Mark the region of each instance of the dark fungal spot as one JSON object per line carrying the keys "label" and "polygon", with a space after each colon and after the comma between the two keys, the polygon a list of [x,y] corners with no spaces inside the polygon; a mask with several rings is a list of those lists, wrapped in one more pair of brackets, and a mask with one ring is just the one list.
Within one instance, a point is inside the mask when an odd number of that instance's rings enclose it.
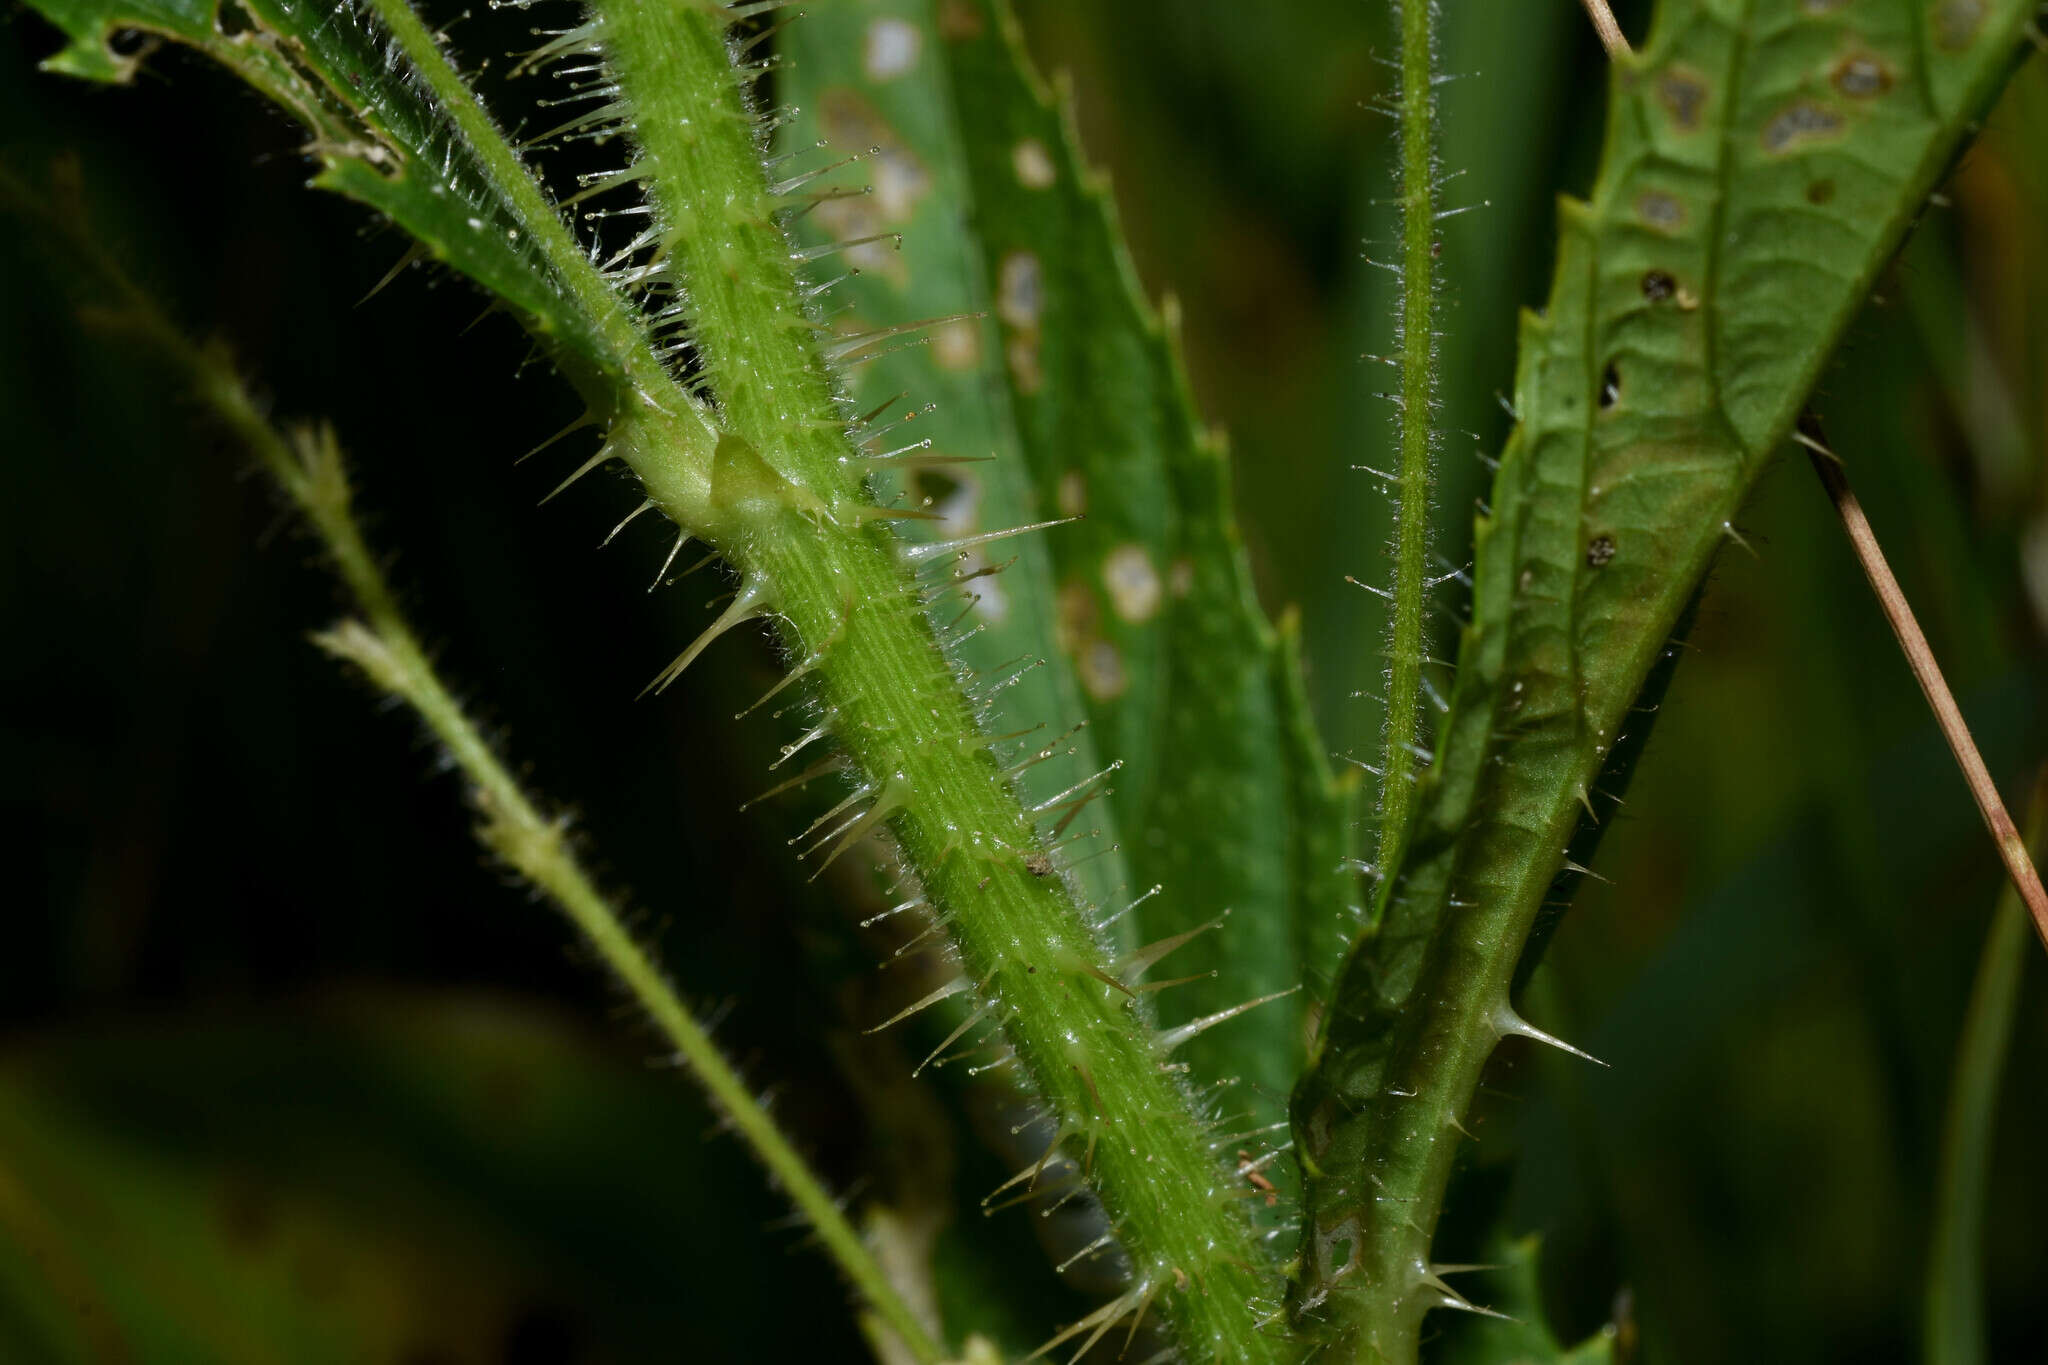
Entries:
{"label": "dark fungal spot", "polygon": [[1598,401],[1601,411],[1610,410],[1618,404],[1621,394],[1621,380],[1616,365],[1610,361],[1603,372]]}
{"label": "dark fungal spot", "polygon": [[1844,59],[1835,69],[1832,78],[1835,88],[1844,95],[1854,98],[1869,98],[1885,94],[1892,86],[1892,74],[1882,61],[1870,54],[1859,54]]}
{"label": "dark fungal spot", "polygon": [[1692,73],[1674,67],[1659,77],[1656,87],[1657,97],[1678,130],[1689,132],[1700,127],[1702,110],[1708,95],[1706,84]]}
{"label": "dark fungal spot", "polygon": [[1641,292],[1646,299],[1653,303],[1663,302],[1673,297],[1677,288],[1676,281],[1672,275],[1662,269],[1651,269],[1644,274],[1641,281]]}
{"label": "dark fungal spot", "polygon": [[1835,193],[1835,185],[1832,179],[1822,178],[1809,183],[1804,194],[1809,203],[1818,206],[1826,205],[1833,200]]}
{"label": "dark fungal spot", "polygon": [[1988,0],[1933,0],[1932,13],[1936,38],[1941,47],[1958,52],[1972,44],[1989,10]]}
{"label": "dark fungal spot", "polygon": [[1676,230],[1685,222],[1685,206],[1672,195],[1659,191],[1646,191],[1638,197],[1636,206],[1638,214],[1642,221],[1652,227],[1666,231]]}
{"label": "dark fungal spot", "polygon": [[1766,123],[1760,135],[1760,141],[1765,151],[1776,154],[1786,153],[1807,142],[1835,138],[1843,132],[1844,120],[1840,112],[1810,100],[1799,100],[1778,113]]}
{"label": "dark fungal spot", "polygon": [[1610,535],[1602,534],[1592,538],[1588,543],[1585,555],[1587,566],[1597,569],[1602,568],[1612,561],[1617,552],[1616,542]]}

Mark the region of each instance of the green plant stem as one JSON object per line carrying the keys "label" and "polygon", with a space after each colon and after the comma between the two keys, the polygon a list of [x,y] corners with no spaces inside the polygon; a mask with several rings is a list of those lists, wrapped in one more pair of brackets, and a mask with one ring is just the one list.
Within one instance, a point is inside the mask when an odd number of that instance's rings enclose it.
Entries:
{"label": "green plant stem", "polygon": [[1432,477],[1435,366],[1436,228],[1434,41],[1432,0],[1400,0],[1401,62],[1398,115],[1400,129],[1401,299],[1399,349],[1400,383],[1398,407],[1399,459],[1389,664],[1376,862],[1383,876],[1398,864],[1413,803],[1421,719],[1420,688]]}
{"label": "green plant stem", "polygon": [[[2010,881],[2000,895],[1985,942],[1958,1044],[1943,1132],[1934,1211],[1934,1225],[1924,1293],[1923,1358],[1927,1365],[1980,1365],[1986,1358],[1983,1299],[1984,1212],[1992,1164],[1998,1100],[2027,959],[2032,956],[2027,911]],[[2036,862],[2048,856],[2048,768],[2037,779],[2028,819],[2027,850]]]}
{"label": "green plant stem", "polygon": [[742,599],[781,617],[795,657],[816,662],[817,702],[858,772],[866,807],[827,858],[885,820],[959,957],[959,989],[977,991],[982,1018],[1002,1028],[1015,1059],[1086,1164],[1137,1276],[1116,1311],[1140,1313],[1154,1302],[1196,1356],[1254,1363],[1286,1350],[1252,1302],[1270,1289],[1240,1196],[1131,993],[1104,982],[1113,967],[1065,881],[1035,861],[1042,844],[940,648],[919,591],[866,488],[799,285],[790,247],[756,149],[756,133],[724,44],[723,19],[711,6],[603,0],[596,37],[640,136],[646,182],[663,228],[659,251],[692,309],[696,344],[728,430],[718,449],[707,538],[743,573]]}
{"label": "green plant stem", "polygon": [[[324,649],[357,665],[374,684],[410,705],[469,780],[481,818],[477,836],[535,888],[554,900],[670,1043],[719,1111],[791,1199],[862,1299],[920,1365],[938,1365],[947,1354],[896,1288],[820,1180],[777,1128],[589,877],[566,840],[565,822],[543,816],[475,728],[436,672],[399,606],[353,515],[351,492],[338,442],[325,425],[284,435],[263,415],[221,349],[196,346],[173,326],[142,291],[83,235],[82,225],[49,212],[40,198],[0,168],[0,198],[43,223],[46,241],[83,265],[114,299],[98,320],[139,339],[171,366],[214,415],[261,463],[313,528],[361,614],[317,637]],[[71,187],[60,183],[54,197],[71,198]]]}
{"label": "green plant stem", "polygon": [[[1852,19],[1791,0],[1755,0],[1740,6],[1661,0],[1643,54],[1614,63],[1606,149],[1590,201],[1560,204],[1557,271],[1546,309],[1522,315],[1514,406],[1517,419],[1475,530],[1471,618],[1461,633],[1451,695],[1379,913],[1341,969],[1311,1065],[1292,1095],[1292,1128],[1305,1172],[1304,1231],[1289,1301],[1296,1323],[1351,1359],[1412,1365],[1428,1311],[1460,1302],[1430,1263],[1430,1248],[1464,1133],[1462,1121],[1497,1043],[1509,1033],[1555,1043],[1516,1014],[1510,996],[1541,908],[1573,888],[1566,851],[1613,807],[1599,805],[1606,766],[1647,723],[1635,708],[1751,487],[1785,440],[1832,347],[2018,58],[2033,0],[1988,0],[1932,42],[1924,13],[1862,7]],[[1852,21],[1861,40],[1900,54],[1886,111],[1919,97],[1926,110],[1912,118],[1839,116],[1825,145],[1790,139],[1783,95],[1811,77],[1808,59]],[[1806,169],[1847,154],[1874,172],[1870,211],[1821,202],[1833,189]],[[1776,234],[1750,225],[1829,222],[1831,265],[1812,275]]]}
{"label": "green plant stem", "polygon": [[372,682],[410,706],[469,780],[481,818],[477,836],[523,878],[557,904],[651,1020],[706,1092],[708,1098],[790,1198],[863,1301],[922,1365],[938,1365],[946,1353],[894,1286],[831,1195],[734,1071],[593,882],[567,843],[565,822],[539,812],[450,694],[401,612],[353,517],[346,473],[332,430],[326,428],[297,432],[289,443],[256,411],[245,390],[222,360],[190,352],[186,369],[210,407],[256,455],[316,531],[362,613],[317,637],[324,649],[358,666]]}
{"label": "green plant stem", "polygon": [[[676,383],[654,350],[639,316],[576,240],[561,215],[407,0],[368,0],[373,9],[481,165],[599,344],[584,357],[594,362],[600,374],[579,384],[586,398],[612,426],[608,436],[622,455],[628,448],[638,453],[632,464],[653,498],[680,525],[698,525],[704,521],[717,431],[702,403]],[[547,319],[539,318],[533,330],[550,341]]]}

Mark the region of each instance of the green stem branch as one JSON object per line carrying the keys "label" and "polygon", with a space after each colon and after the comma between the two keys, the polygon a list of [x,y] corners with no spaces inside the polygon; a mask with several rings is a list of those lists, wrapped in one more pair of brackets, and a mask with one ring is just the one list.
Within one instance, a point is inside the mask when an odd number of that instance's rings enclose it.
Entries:
{"label": "green stem branch", "polygon": [[[362,614],[317,636],[323,649],[358,666],[373,683],[410,706],[469,780],[481,819],[477,837],[534,887],[556,903],[675,1050],[715,1107],[787,1194],[862,1300],[921,1365],[939,1365],[946,1352],[896,1288],[824,1185],[753,1096],[585,871],[566,839],[565,821],[543,816],[473,725],[437,674],[400,609],[354,519],[344,463],[331,428],[301,430],[288,440],[263,418],[223,358],[179,344],[170,348],[212,410],[260,460],[315,530]],[[179,340],[159,325],[149,330],[166,343]]]}
{"label": "green stem branch", "polygon": [[[1985,942],[1958,1044],[1942,1139],[1924,1303],[1923,1358],[1927,1365],[1980,1365],[1987,1358],[1984,1319],[1984,1215],[1992,1163],[1998,1101],[2027,959],[2032,956],[2026,909],[2015,885],[2009,882],[2002,890]],[[2031,859],[2048,857],[2048,768],[2036,780],[2025,843]]]}
{"label": "green stem branch", "polygon": [[1398,474],[1388,678],[1376,861],[1383,876],[1398,864],[1413,804],[1421,723],[1421,661],[1424,656],[1423,607],[1428,569],[1435,394],[1436,214],[1433,11],[1431,0],[1400,0],[1401,54],[1399,95],[1402,300],[1399,325]]}
{"label": "green stem branch", "polygon": [[[407,0],[368,0],[372,8],[474,156],[542,260],[546,262],[595,345],[567,353],[570,375],[598,415],[609,422],[607,438],[614,453],[628,455],[650,494],[680,526],[703,522],[717,431],[703,404],[677,384],[654,350],[641,317],[576,240],[563,217]],[[547,317],[529,320],[543,342],[555,341]],[[577,360],[595,367],[595,376],[582,376]]]}

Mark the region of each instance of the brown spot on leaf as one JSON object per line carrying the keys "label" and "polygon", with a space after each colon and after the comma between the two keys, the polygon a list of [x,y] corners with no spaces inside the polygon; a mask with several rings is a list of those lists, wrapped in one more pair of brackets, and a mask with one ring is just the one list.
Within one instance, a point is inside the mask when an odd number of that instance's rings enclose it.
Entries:
{"label": "brown spot on leaf", "polygon": [[1832,202],[1835,195],[1835,185],[1832,179],[1823,178],[1812,181],[1806,188],[1805,195],[1808,202],[1816,206],[1821,206]]}
{"label": "brown spot on leaf", "polygon": [[1708,96],[1708,88],[1703,80],[1686,70],[1675,67],[1661,74],[1656,83],[1657,98],[1670,116],[1675,127],[1683,132],[1695,131],[1700,125],[1702,112]]}
{"label": "brown spot on leaf", "polygon": [[1002,321],[1014,328],[1035,330],[1039,325],[1043,299],[1041,266],[1037,255],[1027,251],[1015,251],[1004,257],[999,267],[997,310]]}
{"label": "brown spot on leaf", "polygon": [[1588,566],[1596,569],[1605,567],[1617,554],[1617,545],[1612,537],[1603,533],[1592,538],[1588,544],[1585,557]]}
{"label": "brown spot on leaf", "polygon": [[1042,386],[1043,378],[1039,355],[1043,292],[1042,269],[1037,255],[1026,251],[1013,251],[1002,260],[998,270],[997,315],[1009,330],[1004,352],[1019,392],[1034,393]]}
{"label": "brown spot on leaf", "polygon": [[1126,690],[1128,682],[1119,651],[1110,641],[1098,639],[1089,643],[1082,651],[1077,661],[1077,670],[1084,688],[1093,699],[1103,701],[1114,699]]}
{"label": "brown spot on leaf", "polygon": [[983,17],[970,0],[943,0],[938,13],[938,29],[941,36],[949,41],[965,41],[981,37],[985,29]]}
{"label": "brown spot on leaf", "polygon": [[1932,11],[1933,26],[1937,43],[1944,48],[1954,51],[1962,50],[1973,43],[1989,11],[1988,0],[1933,0]]}
{"label": "brown spot on leaf", "polygon": [[1660,269],[1652,269],[1644,274],[1641,283],[1641,292],[1646,299],[1653,303],[1663,302],[1673,297],[1677,289],[1676,281],[1672,275]]}
{"label": "brown spot on leaf", "polygon": [[1639,218],[1648,225],[1663,231],[1674,231],[1684,224],[1686,216],[1685,206],[1673,195],[1660,191],[1646,191],[1638,197],[1636,205]]}
{"label": "brown spot on leaf", "polygon": [[[827,141],[838,149],[873,149],[867,161],[873,193],[826,200],[817,206],[816,217],[836,240],[875,236],[909,220],[932,187],[930,173],[893,127],[865,97],[851,89],[833,88],[820,95],[821,124]],[[861,271],[873,271],[900,288],[908,282],[908,258],[887,239],[848,249],[844,259]]]}
{"label": "brown spot on leaf", "polygon": [[1069,579],[1058,592],[1055,627],[1056,641],[1067,653],[1078,654],[1095,634],[1099,613],[1097,594],[1089,584],[1079,579]]}
{"label": "brown spot on leaf", "polygon": [[1787,153],[1809,142],[1832,139],[1840,136],[1844,129],[1844,118],[1838,111],[1814,101],[1801,99],[1786,107],[1766,123],[1760,135],[1761,144],[1766,152],[1777,154]]}
{"label": "brown spot on leaf", "polygon": [[1836,66],[1832,79],[1835,88],[1844,95],[1853,98],[1870,98],[1884,94],[1892,87],[1892,72],[1881,60],[1871,54],[1857,54],[1846,58]]}

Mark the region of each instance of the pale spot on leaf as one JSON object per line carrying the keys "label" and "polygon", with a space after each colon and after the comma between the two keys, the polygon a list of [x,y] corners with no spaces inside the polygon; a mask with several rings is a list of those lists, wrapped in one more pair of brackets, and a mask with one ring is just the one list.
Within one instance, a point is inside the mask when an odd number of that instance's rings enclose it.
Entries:
{"label": "pale spot on leaf", "polygon": [[900,19],[884,18],[872,22],[866,31],[863,66],[869,78],[878,82],[890,80],[907,72],[917,64],[923,34],[913,25]]}
{"label": "pale spot on leaf", "polygon": [[1081,653],[1077,661],[1077,670],[1085,689],[1094,700],[1109,700],[1121,695],[1128,687],[1128,679],[1118,649],[1108,641],[1098,639],[1089,644]]}
{"label": "pale spot on leaf", "polygon": [[1844,122],[1842,115],[1834,110],[1810,100],[1799,100],[1781,111],[1766,124],[1761,134],[1761,144],[1768,153],[1785,153],[1809,142],[1837,137],[1843,132]]}
{"label": "pale spot on leaf", "polygon": [[1112,603],[1118,615],[1127,622],[1138,623],[1148,620],[1157,612],[1162,596],[1162,587],[1158,573],[1144,547],[1135,543],[1126,543],[1111,551],[1104,561],[1103,578]]}
{"label": "pale spot on leaf", "polygon": [[1683,225],[1686,215],[1684,205],[1672,195],[1659,191],[1646,191],[1638,197],[1636,206],[1638,215],[1643,222],[1652,227],[1666,231],[1673,231]]}
{"label": "pale spot on leaf", "polygon": [[1051,187],[1057,180],[1056,167],[1044,144],[1035,138],[1025,138],[1015,145],[1012,158],[1014,171],[1020,183],[1027,188],[1042,189]]}
{"label": "pale spot on leaf", "polygon": [[1031,252],[1017,251],[1006,256],[1001,263],[998,276],[998,314],[1004,322],[1015,328],[1035,330],[1039,324],[1043,301],[1041,267],[1037,256]]}
{"label": "pale spot on leaf", "polygon": [[1087,486],[1084,474],[1079,469],[1070,469],[1061,476],[1057,490],[1057,505],[1062,516],[1073,517],[1084,515],[1087,504]]}
{"label": "pale spot on leaf", "polygon": [[942,369],[953,371],[971,371],[978,368],[981,355],[981,339],[979,324],[973,319],[961,319],[937,329],[932,333],[930,347],[935,363]]}

